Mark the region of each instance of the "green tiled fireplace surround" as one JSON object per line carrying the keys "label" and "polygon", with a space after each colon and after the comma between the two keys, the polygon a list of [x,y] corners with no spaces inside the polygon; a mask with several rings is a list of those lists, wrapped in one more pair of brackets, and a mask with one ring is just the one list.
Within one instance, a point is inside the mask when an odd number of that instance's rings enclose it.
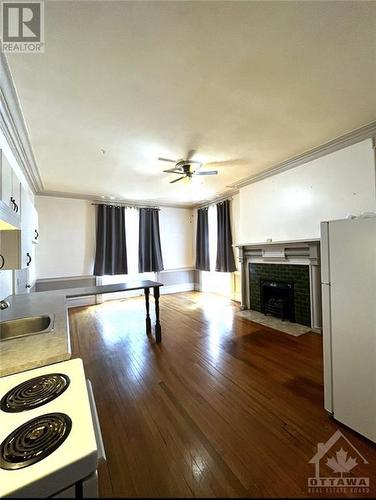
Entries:
{"label": "green tiled fireplace surround", "polygon": [[295,322],[307,326],[311,326],[310,301],[310,292],[309,269],[309,265],[273,264],[253,263],[249,265],[250,275],[250,300],[251,309],[261,312],[260,283],[263,280],[270,280],[294,284],[294,296]]}

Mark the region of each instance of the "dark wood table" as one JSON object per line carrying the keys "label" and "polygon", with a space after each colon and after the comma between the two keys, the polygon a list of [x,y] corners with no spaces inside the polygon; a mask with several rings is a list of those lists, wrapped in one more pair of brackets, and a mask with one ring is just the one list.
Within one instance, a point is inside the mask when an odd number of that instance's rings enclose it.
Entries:
{"label": "dark wood table", "polygon": [[162,339],[161,328],[159,316],[159,306],[160,288],[164,284],[148,280],[144,280],[142,281],[95,286],[65,289],[66,297],[70,298],[111,293],[139,290],[144,290],[146,310],[146,332],[148,335],[152,332],[151,324],[149,300],[150,293],[150,289],[153,288],[153,292],[155,304],[155,312],[156,316],[155,333],[156,342],[160,343]]}

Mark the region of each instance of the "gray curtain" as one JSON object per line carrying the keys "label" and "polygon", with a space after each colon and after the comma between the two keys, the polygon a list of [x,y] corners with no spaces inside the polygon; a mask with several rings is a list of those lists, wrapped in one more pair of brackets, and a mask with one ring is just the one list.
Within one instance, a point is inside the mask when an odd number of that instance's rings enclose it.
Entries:
{"label": "gray curtain", "polygon": [[217,248],[216,271],[225,272],[234,272],[236,269],[233,249],[232,244],[232,238],[230,214],[230,204],[229,199],[225,201],[217,204]]}
{"label": "gray curtain", "polygon": [[208,223],[208,211],[207,207],[202,209],[198,209],[197,214],[196,246],[196,266],[195,266],[197,270],[208,271],[210,270],[209,255],[209,246]]}
{"label": "gray curtain", "polygon": [[126,238],[125,229],[125,208],[103,204],[97,206],[97,225],[96,248],[94,271],[95,276],[123,274],[127,274],[128,270],[127,265]]}
{"label": "gray curtain", "polygon": [[163,270],[163,262],[161,249],[159,225],[159,210],[151,208],[139,208],[139,272],[155,272]]}

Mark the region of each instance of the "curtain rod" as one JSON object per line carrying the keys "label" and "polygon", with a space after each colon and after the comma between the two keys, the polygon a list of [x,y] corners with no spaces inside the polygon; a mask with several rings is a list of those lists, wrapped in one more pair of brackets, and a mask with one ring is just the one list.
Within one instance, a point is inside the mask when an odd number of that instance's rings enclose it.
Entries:
{"label": "curtain rod", "polygon": [[219,199],[211,202],[207,204],[202,205],[195,207],[198,209],[203,209],[208,208],[211,206],[213,206],[225,202],[223,201],[228,201],[233,200],[233,197],[231,196],[229,197],[219,198]]}
{"label": "curtain rod", "polygon": [[105,205],[117,207],[134,208],[148,208],[156,210],[160,210],[160,208],[158,207],[146,205],[139,205],[126,203],[116,202],[94,202],[90,204],[93,206]]}

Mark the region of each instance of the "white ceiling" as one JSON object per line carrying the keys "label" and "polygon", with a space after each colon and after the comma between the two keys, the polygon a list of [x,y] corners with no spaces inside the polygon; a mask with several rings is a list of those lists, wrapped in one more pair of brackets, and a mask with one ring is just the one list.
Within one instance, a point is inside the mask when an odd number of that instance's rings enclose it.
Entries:
{"label": "white ceiling", "polygon": [[[8,58],[22,107],[45,190],[111,196],[122,199],[177,203],[197,202],[225,191],[228,184],[266,169],[277,163],[366,124],[376,119],[376,2],[171,2],[45,1],[45,53],[41,55],[13,55]],[[168,184],[175,177],[161,172],[172,165],[157,161],[158,156],[182,158],[190,148],[197,150],[195,158],[207,162],[220,162],[218,177],[196,178],[189,183]]]}

